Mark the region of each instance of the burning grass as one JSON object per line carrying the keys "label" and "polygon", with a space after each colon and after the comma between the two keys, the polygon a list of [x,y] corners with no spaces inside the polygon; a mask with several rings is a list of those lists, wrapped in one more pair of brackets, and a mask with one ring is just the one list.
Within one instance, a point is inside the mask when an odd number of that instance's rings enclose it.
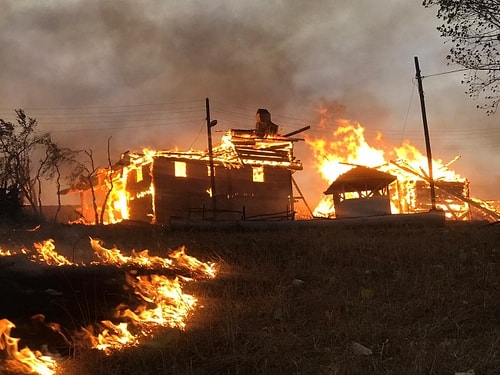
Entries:
{"label": "burning grass", "polygon": [[[42,227],[33,233],[3,229],[1,249],[12,250],[51,238],[66,259],[90,257],[93,252],[88,241],[89,236],[128,251],[146,249],[156,256],[165,256],[165,249],[178,249],[184,244],[194,258],[213,260],[220,265],[218,277],[186,284],[185,292],[197,298],[199,308],[189,317],[184,328],[163,328],[137,345],[107,354],[101,351],[85,350],[62,353],[64,358],[58,362],[58,374],[125,374],[167,373],[178,374],[291,374],[452,374],[473,370],[475,374],[497,374],[500,367],[500,227],[496,224],[449,222],[444,227],[366,226],[297,229],[293,231],[217,232],[171,232],[159,227],[53,227]],[[35,336],[24,302],[17,309],[2,302],[0,316],[14,320],[20,330],[13,329],[13,336],[22,337],[19,348],[27,345],[34,350],[45,344],[54,352],[49,336]],[[78,324],[85,320],[75,312],[70,318],[61,311],[59,316],[51,316],[49,320]],[[96,310],[94,298],[89,293],[80,296],[79,303],[86,306],[86,315]],[[2,284],[21,292],[27,287],[20,280],[8,280],[2,277]],[[92,275],[95,288],[106,281]],[[104,300],[113,307],[115,301],[109,294]],[[8,290],[4,285],[0,290],[4,295]],[[116,283],[124,283],[124,279],[117,278]],[[16,300],[9,298],[11,306]]]}

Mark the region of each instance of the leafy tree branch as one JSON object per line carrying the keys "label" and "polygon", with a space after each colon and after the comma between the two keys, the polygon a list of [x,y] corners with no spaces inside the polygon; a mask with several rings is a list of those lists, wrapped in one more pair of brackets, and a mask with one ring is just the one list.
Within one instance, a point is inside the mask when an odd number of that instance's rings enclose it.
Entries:
{"label": "leafy tree branch", "polygon": [[428,7],[437,6],[437,17],[444,22],[437,28],[441,35],[452,43],[447,59],[469,70],[465,75],[462,83],[468,85],[467,94],[474,99],[480,99],[484,102],[476,107],[484,109],[488,115],[495,113],[500,103],[500,0],[423,0],[423,6]]}

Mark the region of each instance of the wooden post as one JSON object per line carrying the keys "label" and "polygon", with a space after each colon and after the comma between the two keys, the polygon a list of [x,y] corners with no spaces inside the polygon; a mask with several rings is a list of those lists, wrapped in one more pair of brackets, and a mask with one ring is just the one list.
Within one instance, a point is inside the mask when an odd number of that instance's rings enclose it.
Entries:
{"label": "wooden post", "polygon": [[210,111],[209,100],[210,99],[206,98],[206,120],[207,124],[208,144],[209,159],[210,171],[211,193],[213,216],[214,220],[216,217],[216,208],[217,210],[216,199],[215,172],[213,156],[213,150],[212,141],[211,128],[217,124],[217,120],[211,121],[210,116]]}
{"label": "wooden post", "polygon": [[418,59],[415,55],[414,59],[416,71],[416,77],[418,84],[423,124],[427,156],[428,161],[429,177],[431,200],[432,210],[436,210],[436,206],[435,183],[433,177],[432,156],[430,142],[427,120],[426,113],[422,80]]}

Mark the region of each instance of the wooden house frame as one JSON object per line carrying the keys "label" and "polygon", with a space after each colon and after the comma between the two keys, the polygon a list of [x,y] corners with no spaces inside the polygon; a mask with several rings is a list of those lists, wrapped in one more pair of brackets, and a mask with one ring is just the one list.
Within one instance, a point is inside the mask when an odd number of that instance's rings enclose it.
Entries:
{"label": "wooden house frame", "polygon": [[[253,130],[239,130],[231,129],[223,136],[220,144],[214,147],[211,155],[214,168],[216,197],[211,194],[210,153],[206,151],[150,151],[146,150],[141,153],[127,153],[122,155],[121,159],[113,168],[112,179],[100,178],[93,192],[100,192],[98,206],[106,206],[105,222],[115,222],[125,219],[167,225],[172,218],[200,220],[208,219],[227,220],[274,219],[289,220],[294,218],[294,203],[292,181],[292,173],[303,168],[301,162],[293,156],[293,144],[300,139],[275,134],[258,134]],[[82,189],[82,215],[92,223],[94,215],[92,206],[88,204],[90,197],[90,189]],[[103,198],[110,189],[109,202],[103,203]]]}

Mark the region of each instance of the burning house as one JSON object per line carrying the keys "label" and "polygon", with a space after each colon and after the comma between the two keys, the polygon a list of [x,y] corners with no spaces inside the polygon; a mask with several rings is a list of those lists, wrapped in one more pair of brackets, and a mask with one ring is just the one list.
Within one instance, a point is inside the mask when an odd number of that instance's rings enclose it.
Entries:
{"label": "burning house", "polygon": [[302,163],[293,156],[293,144],[302,139],[290,137],[298,132],[286,135],[278,135],[278,125],[272,123],[270,113],[264,109],[258,109],[255,129],[232,129],[222,136],[220,144],[207,151],[161,151],[145,150],[140,153],[125,153],[111,171],[102,169],[97,175],[92,187],[79,188],[82,204],[82,215],[87,222],[95,222],[99,215],[95,212],[104,208],[103,222],[111,223],[126,219],[164,224],[175,218],[199,220],[208,219],[294,219],[294,204],[292,178],[294,172],[302,169]]}

